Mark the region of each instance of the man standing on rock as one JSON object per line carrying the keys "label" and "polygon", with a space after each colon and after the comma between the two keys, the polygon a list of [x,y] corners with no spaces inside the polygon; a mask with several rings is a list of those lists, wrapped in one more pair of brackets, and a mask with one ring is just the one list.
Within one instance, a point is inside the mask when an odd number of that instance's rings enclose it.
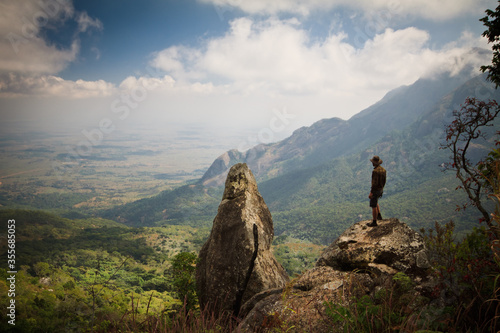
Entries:
{"label": "man standing on rock", "polygon": [[370,206],[372,209],[373,219],[371,223],[367,224],[368,226],[373,227],[377,226],[377,219],[382,221],[382,217],[380,212],[380,208],[378,202],[378,198],[382,197],[383,191],[386,181],[386,171],[381,165],[383,161],[378,156],[374,156],[370,161],[372,162],[374,168],[372,172],[372,181],[371,188],[369,196],[370,202]]}

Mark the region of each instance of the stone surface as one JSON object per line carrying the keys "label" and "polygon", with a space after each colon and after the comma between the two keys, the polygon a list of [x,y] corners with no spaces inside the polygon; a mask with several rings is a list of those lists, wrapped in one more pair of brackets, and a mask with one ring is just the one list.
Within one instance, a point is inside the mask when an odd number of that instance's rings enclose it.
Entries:
{"label": "stone surface", "polygon": [[317,262],[316,266],[329,266],[342,271],[351,271],[355,269],[366,269],[376,271],[382,271],[391,274],[399,272],[414,276],[426,275],[429,264],[422,236],[405,224],[396,219],[380,220],[377,227],[366,227],[367,222],[360,222],[355,224],[348,229],[333,243],[325,250]]}
{"label": "stone surface", "polygon": [[341,272],[329,267],[324,266],[313,268],[291,283],[285,288],[269,292],[265,291],[255,296],[249,301],[250,305],[245,304],[241,314],[244,318],[238,327],[241,332],[256,332],[279,328],[285,331],[292,327],[298,332],[332,332],[332,327],[325,313],[325,302],[331,302],[345,304],[350,297],[363,295],[369,292],[375,284],[369,274],[364,273]]}
{"label": "stone surface", "polygon": [[341,326],[333,327],[326,312],[326,302],[344,305],[364,295],[373,295],[382,288],[389,288],[393,276],[401,271],[413,279],[415,295],[426,295],[431,289],[427,283],[430,279],[429,264],[422,237],[405,224],[396,219],[381,220],[378,227],[372,228],[365,226],[369,221],[360,222],[353,225],[325,250],[318,260],[315,267],[288,284],[285,288],[265,291],[256,295],[243,306],[241,312],[243,319],[239,326],[240,332],[258,332],[277,328],[285,331],[293,326],[293,331],[303,332],[320,332],[343,331]]}
{"label": "stone surface", "polygon": [[288,277],[284,269],[275,259],[270,250],[274,235],[272,218],[268,208],[258,190],[254,176],[246,164],[236,164],[230,170],[226,179],[225,190],[209,237],[199,253],[199,263],[196,270],[196,278],[199,301],[202,307],[210,306],[217,311],[229,310],[238,315],[240,307],[254,295],[265,290],[282,287],[287,283]]}

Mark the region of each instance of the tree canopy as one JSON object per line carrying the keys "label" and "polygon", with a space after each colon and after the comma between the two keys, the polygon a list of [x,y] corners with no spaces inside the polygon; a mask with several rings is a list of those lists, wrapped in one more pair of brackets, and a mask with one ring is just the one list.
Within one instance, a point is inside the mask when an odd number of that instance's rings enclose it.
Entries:
{"label": "tree canopy", "polygon": [[494,11],[490,9],[486,9],[486,16],[480,19],[483,23],[488,29],[481,34],[488,39],[488,42],[493,44],[492,46],[493,54],[492,63],[488,65],[481,66],[481,72],[488,72],[487,79],[493,83],[494,83],[497,89],[500,84],[500,4]]}

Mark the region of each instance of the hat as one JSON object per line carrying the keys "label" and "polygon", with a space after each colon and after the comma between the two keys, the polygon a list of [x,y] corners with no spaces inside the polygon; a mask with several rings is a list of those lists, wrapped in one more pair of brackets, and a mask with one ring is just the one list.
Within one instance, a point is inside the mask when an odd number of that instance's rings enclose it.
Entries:
{"label": "hat", "polygon": [[383,163],[383,161],[378,157],[380,156],[373,156],[373,158],[369,160],[373,163],[379,165]]}

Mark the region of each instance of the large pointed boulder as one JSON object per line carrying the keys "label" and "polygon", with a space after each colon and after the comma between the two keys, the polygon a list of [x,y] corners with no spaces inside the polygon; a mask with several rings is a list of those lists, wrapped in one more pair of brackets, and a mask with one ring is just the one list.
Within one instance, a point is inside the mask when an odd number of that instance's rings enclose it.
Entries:
{"label": "large pointed boulder", "polygon": [[197,291],[201,307],[210,306],[216,311],[231,311],[237,315],[242,304],[256,294],[265,290],[282,287],[287,283],[288,279],[286,272],[274,257],[271,251],[271,246],[274,235],[273,221],[268,208],[258,190],[254,176],[246,164],[239,164],[233,165],[227,176],[223,197],[218,209],[209,238],[203,246],[199,254],[199,261],[196,272]]}

